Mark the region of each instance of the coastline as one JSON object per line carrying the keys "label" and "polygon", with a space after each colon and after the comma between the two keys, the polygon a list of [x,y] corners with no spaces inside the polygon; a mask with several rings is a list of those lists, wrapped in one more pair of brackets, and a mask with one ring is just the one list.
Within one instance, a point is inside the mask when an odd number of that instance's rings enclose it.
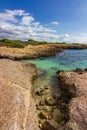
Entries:
{"label": "coastline", "polygon": [[32,83],[34,79],[37,75],[37,71],[35,66],[29,63],[21,63],[21,62],[4,59],[0,60],[0,99],[1,97],[0,106],[0,117],[2,117],[0,120],[0,130],[4,130],[3,129],[7,130],[11,129],[12,130],[19,130],[17,129],[23,130],[27,130],[29,129],[34,130],[38,130],[38,126],[36,112],[34,97],[33,98],[32,92],[33,87]]}
{"label": "coastline", "polygon": [[68,110],[67,112],[69,117],[67,122],[66,123],[64,127],[64,130],[71,130],[69,129],[76,130],[87,130],[87,71],[85,70],[84,70],[78,69],[80,70],[70,71],[59,71],[58,73],[58,77],[61,88],[61,91],[63,91],[63,95],[67,102],[68,99],[67,106],[68,104]]}
{"label": "coastline", "polygon": [[[3,118],[1,120],[2,127],[1,130],[5,129],[6,130],[10,127],[14,130],[16,129],[25,130],[29,130],[27,129],[34,130],[38,130],[38,121],[36,113],[36,109],[34,97],[34,89],[33,82],[37,75],[37,69],[34,64],[28,63],[23,63],[13,60],[18,60],[30,58],[37,58],[51,56],[56,55],[54,54],[59,53],[62,51],[66,49],[86,49],[86,47],[82,46],[76,47],[78,46],[62,46],[62,47],[58,45],[41,45],[37,46],[29,46],[23,49],[14,48],[0,47],[0,59],[0,68],[1,92],[1,100],[2,98],[1,107],[2,111],[1,113]],[[69,71],[69,72],[66,71],[61,74],[57,74],[60,75],[58,78],[62,87],[63,85],[68,86],[69,86],[70,82],[71,84],[72,76],[70,75],[74,75],[76,79],[74,83],[73,81],[72,84],[75,84],[77,82],[79,83],[80,80],[76,81],[79,77],[79,74],[76,74],[76,72]],[[70,121],[62,128],[57,129],[53,128],[53,130],[60,130],[60,129],[64,130],[68,130],[71,128],[74,130],[80,130],[80,127],[78,127],[75,121],[75,126],[77,127],[70,127],[74,125],[71,121],[73,120],[71,118]],[[83,107],[85,102],[84,97],[84,90],[82,95],[82,96],[77,95],[79,96],[76,98],[81,99],[74,102],[74,101],[75,100],[71,99],[69,104],[71,110],[71,106],[73,109],[73,104],[76,105],[75,103],[82,103]],[[68,90],[67,92],[68,94],[72,94],[75,96],[77,93],[77,92],[73,94],[73,90],[70,93],[70,89],[66,89]],[[70,115],[72,118],[73,113],[68,113],[70,118]],[[69,78],[69,83],[67,85],[67,78]],[[46,128],[50,127],[47,123],[45,128]],[[87,76],[81,76],[85,79]],[[61,84],[63,83],[61,79],[65,82],[65,84]],[[80,100],[83,100],[83,102],[80,102]],[[86,80],[84,80],[85,82],[86,84]],[[85,90],[83,88],[80,89],[83,90],[81,89]],[[66,93],[65,89],[64,92],[65,93]],[[8,108],[10,109],[6,109],[6,107]],[[84,74],[85,73],[81,74],[84,75]],[[77,85],[75,88],[76,89]],[[12,117],[13,114],[13,119]],[[6,123],[3,122],[5,121]],[[64,74],[64,78],[63,76]]]}
{"label": "coastline", "polygon": [[72,44],[74,45],[70,44],[72,45],[68,44],[61,44],[63,45],[57,44],[46,44],[42,45],[29,45],[24,48],[12,48],[4,46],[0,47],[0,58],[10,59],[15,60],[30,59],[34,59],[42,57],[47,57],[56,55],[56,53],[60,53],[62,51],[66,49],[78,49],[76,50],[81,49],[87,49],[87,45],[83,45],[85,44],[81,45],[81,44],[76,45]]}

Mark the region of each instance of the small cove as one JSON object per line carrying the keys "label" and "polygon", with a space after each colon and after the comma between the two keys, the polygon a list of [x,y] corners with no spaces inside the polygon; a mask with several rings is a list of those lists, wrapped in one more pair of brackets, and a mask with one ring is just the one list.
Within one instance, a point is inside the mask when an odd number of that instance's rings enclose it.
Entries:
{"label": "small cove", "polygon": [[44,58],[24,60],[22,61],[27,62],[25,61],[35,64],[37,68],[39,71],[39,75],[37,79],[35,84],[37,85],[35,86],[38,86],[42,84],[45,85],[50,84],[48,85],[54,86],[56,85],[58,81],[57,82],[56,73],[59,70],[73,70],[77,68],[83,68],[81,69],[87,68],[87,49],[83,49],[85,50],[64,50],[63,52],[59,53],[54,56],[46,58],[44,56]]}
{"label": "small cove", "polygon": [[[45,57],[43,58],[28,60],[23,60],[23,62],[29,62],[35,64],[38,70],[38,76],[34,83],[35,90],[37,90],[39,88],[43,88],[43,86],[45,86],[50,87],[51,91],[51,95],[60,94],[61,96],[61,91],[59,85],[58,86],[58,81],[56,72],[59,70],[73,70],[77,68],[81,68],[82,69],[87,68],[87,49],[83,49],[85,50],[64,50],[63,52],[59,53],[54,56],[46,58]],[[48,94],[44,96],[40,95],[42,96],[36,96],[36,104],[37,104],[41,103],[42,105],[36,105],[39,106],[39,110],[37,112],[38,115],[42,113],[44,113],[45,109],[44,111],[44,105],[46,109],[46,107],[53,110],[49,112],[47,112],[45,114],[46,116],[49,116],[47,115],[46,114],[52,113],[50,115],[51,118],[54,109],[54,111],[56,110],[60,110],[59,105],[59,104],[53,106],[49,106],[48,104],[43,105],[43,98],[44,100],[46,96],[47,97],[50,97],[50,95]],[[61,121],[58,120],[60,125],[62,124],[62,122],[66,120],[67,123],[67,118],[66,118],[67,116],[68,118],[67,113],[64,113],[64,117],[62,118],[65,118]],[[38,119],[40,125],[44,123],[44,120],[49,120],[47,119]],[[59,114],[59,118],[61,118],[60,114],[59,113],[61,113],[57,111],[57,115]],[[41,116],[43,116],[42,114]]]}

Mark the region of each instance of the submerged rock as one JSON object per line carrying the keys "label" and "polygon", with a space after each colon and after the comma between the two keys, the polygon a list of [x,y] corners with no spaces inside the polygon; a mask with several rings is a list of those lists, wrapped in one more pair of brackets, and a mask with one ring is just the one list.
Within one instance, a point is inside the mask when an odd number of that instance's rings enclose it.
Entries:
{"label": "submerged rock", "polygon": [[63,116],[59,109],[54,109],[53,114],[53,118],[56,122],[61,123],[63,120]]}
{"label": "submerged rock", "polygon": [[49,112],[53,109],[50,107],[45,105],[45,106],[36,105],[37,110],[44,110],[48,112]]}
{"label": "submerged rock", "polygon": [[59,93],[55,94],[53,94],[53,98],[57,101],[61,99],[61,94]]}
{"label": "submerged rock", "polygon": [[50,88],[47,86],[40,86],[42,87],[38,88],[39,89],[35,91],[35,94],[39,96],[45,95],[49,93],[50,92]]}
{"label": "submerged rock", "polygon": [[45,101],[44,100],[40,100],[39,105],[44,106],[45,105]]}
{"label": "submerged rock", "polygon": [[50,106],[56,105],[57,103],[55,99],[54,100],[53,96],[47,96],[45,99],[45,103]]}
{"label": "submerged rock", "polygon": [[[42,126],[42,130],[56,130],[56,128],[55,128],[57,124],[53,122],[46,121]],[[56,124],[56,125],[55,126],[55,124]]]}
{"label": "submerged rock", "polygon": [[43,111],[41,112],[40,112],[38,116],[40,117],[38,118],[44,119],[48,119],[48,113],[44,111]]}

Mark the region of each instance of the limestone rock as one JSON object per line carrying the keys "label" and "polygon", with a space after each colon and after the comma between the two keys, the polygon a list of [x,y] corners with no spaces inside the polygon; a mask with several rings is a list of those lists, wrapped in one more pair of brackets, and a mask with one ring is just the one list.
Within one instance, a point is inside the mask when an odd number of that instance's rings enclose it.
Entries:
{"label": "limestone rock", "polygon": [[69,120],[67,124],[66,125],[64,130],[87,130],[87,71],[82,72],[82,70],[77,70],[81,72],[79,73],[78,73],[74,71],[66,72],[60,71],[58,75],[59,80],[61,85],[62,90],[68,94],[71,98],[69,105],[69,113],[68,111],[69,116]]}
{"label": "limestone rock", "polygon": [[33,79],[36,74],[36,70],[35,66],[34,66],[30,64],[23,63],[10,60],[8,60],[2,59],[4,60],[0,60],[0,100],[1,98],[0,103],[0,130],[34,130],[38,130],[37,118],[36,117],[35,104],[34,100],[32,96],[33,87],[32,84]]}

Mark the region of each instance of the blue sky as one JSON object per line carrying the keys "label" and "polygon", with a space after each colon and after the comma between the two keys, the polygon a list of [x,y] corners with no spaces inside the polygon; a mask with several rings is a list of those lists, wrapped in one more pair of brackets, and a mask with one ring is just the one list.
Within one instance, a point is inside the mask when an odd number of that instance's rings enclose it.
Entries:
{"label": "blue sky", "polygon": [[69,42],[80,42],[87,43],[87,0],[42,0],[2,0],[0,3],[0,38],[22,39],[25,40],[26,40],[30,38],[37,40],[57,41],[59,41],[64,42],[62,41]]}

